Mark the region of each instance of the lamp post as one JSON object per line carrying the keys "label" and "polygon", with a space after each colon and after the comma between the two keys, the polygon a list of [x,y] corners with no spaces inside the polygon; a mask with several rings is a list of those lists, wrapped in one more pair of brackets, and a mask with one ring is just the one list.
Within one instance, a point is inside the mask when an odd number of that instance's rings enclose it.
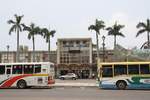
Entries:
{"label": "lamp post", "polygon": [[7,62],[9,62],[8,55],[9,57],[9,45],[5,46],[7,47]]}
{"label": "lamp post", "polygon": [[102,42],[103,50],[103,62],[105,62],[105,36],[103,34],[102,38],[103,44]]}

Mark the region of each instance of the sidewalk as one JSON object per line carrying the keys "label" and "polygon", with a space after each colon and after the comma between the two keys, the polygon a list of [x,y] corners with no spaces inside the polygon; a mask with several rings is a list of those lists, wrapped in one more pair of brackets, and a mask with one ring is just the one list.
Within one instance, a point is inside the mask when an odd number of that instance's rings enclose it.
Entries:
{"label": "sidewalk", "polygon": [[95,86],[93,87],[97,86],[95,82],[95,84],[93,83],[55,83],[54,87],[55,86],[79,86],[88,87],[92,87]]}
{"label": "sidewalk", "polygon": [[62,80],[56,79],[55,85],[53,86],[60,87],[58,86],[63,87],[96,87],[99,85],[96,84],[96,80],[87,79],[75,80]]}

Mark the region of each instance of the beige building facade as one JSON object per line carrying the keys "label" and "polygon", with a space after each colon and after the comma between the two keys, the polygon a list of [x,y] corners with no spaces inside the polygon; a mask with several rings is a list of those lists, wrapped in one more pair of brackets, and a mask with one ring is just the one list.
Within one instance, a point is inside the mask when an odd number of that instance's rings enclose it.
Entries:
{"label": "beige building facade", "polygon": [[[0,54],[0,62],[3,63],[9,63],[16,62],[16,52],[14,51],[5,52],[7,51],[1,51]],[[19,59],[20,62],[33,62],[33,51],[27,51],[23,52],[20,52]],[[35,62],[48,62],[48,51],[35,51]],[[51,58],[50,56],[51,60],[50,58],[51,62],[52,62],[56,64],[57,63],[56,59],[57,59],[56,51],[51,51],[50,54]]]}
{"label": "beige building facade", "polygon": [[[63,75],[69,72],[73,72],[77,74],[79,78],[91,78],[94,73],[96,76],[97,68],[96,62],[97,58],[97,54],[96,49],[92,42],[92,39],[90,38],[61,38],[57,40],[57,49],[53,51],[50,51],[50,61],[54,63],[55,65],[55,69],[56,77],[60,76],[58,75]],[[19,54],[20,52],[19,58],[20,62],[33,62],[33,51],[28,50],[28,47],[26,46],[22,46],[21,45]],[[9,63],[16,62],[16,51],[12,51],[6,50],[8,51],[0,51],[0,62],[3,63]],[[48,62],[48,51],[37,51],[36,49],[35,54],[35,61],[38,62]],[[106,62],[112,61],[113,54],[113,50],[105,50],[105,54],[101,48],[100,52],[100,56],[102,60],[104,56],[104,58]]]}
{"label": "beige building facade", "polygon": [[92,39],[90,38],[62,38],[57,40],[57,74],[59,75],[63,75],[69,72],[73,72],[77,74],[79,78],[89,78],[92,74],[92,65],[91,67],[92,63]]}

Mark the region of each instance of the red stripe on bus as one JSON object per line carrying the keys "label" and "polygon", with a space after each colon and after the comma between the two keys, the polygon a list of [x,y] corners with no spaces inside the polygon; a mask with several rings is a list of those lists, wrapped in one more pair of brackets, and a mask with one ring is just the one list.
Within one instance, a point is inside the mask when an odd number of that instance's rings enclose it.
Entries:
{"label": "red stripe on bus", "polygon": [[28,75],[23,75],[12,77],[4,82],[5,83],[1,85],[0,88],[5,88],[9,87],[15,82],[20,79],[28,76],[32,76],[32,74],[26,74]]}

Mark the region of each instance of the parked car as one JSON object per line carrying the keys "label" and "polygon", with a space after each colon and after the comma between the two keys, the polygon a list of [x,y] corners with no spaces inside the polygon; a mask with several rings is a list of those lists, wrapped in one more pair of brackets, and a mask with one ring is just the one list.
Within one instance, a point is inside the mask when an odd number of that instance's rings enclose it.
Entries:
{"label": "parked car", "polygon": [[76,80],[77,79],[77,75],[74,73],[68,73],[68,74],[60,76],[59,75],[59,79],[63,80],[68,79]]}

